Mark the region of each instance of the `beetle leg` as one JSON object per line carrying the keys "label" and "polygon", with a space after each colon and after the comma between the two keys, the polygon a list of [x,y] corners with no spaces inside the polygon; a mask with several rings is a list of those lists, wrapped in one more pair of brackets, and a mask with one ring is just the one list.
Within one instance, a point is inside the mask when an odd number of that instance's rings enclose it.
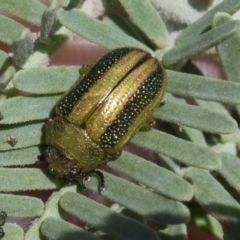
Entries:
{"label": "beetle leg", "polygon": [[1,226],[0,229],[0,239],[1,239],[5,236],[5,232],[3,230]]}
{"label": "beetle leg", "polygon": [[[5,219],[6,221],[7,216],[6,212],[2,211],[0,213],[0,226],[2,226],[5,224]],[[4,231],[3,231],[2,227],[0,227],[0,239],[4,237],[5,235]]]}
{"label": "beetle leg", "polygon": [[155,124],[155,120],[152,118],[147,118],[142,124],[140,128],[140,131],[147,131],[151,130],[154,124]]}
{"label": "beetle leg", "polygon": [[7,216],[6,212],[2,211],[0,213],[0,226],[3,226],[5,224],[5,220],[7,217]]}
{"label": "beetle leg", "polygon": [[82,174],[82,182],[83,190],[86,190],[86,185],[85,187],[84,181],[87,181],[88,180],[90,176],[94,174],[98,176],[100,182],[99,187],[99,191],[101,194],[104,190],[105,186],[105,180],[104,176],[102,172],[98,170],[93,170],[93,171],[85,173]]}
{"label": "beetle leg", "polygon": [[100,183],[99,189],[101,194],[104,190],[105,186],[105,180],[104,176],[102,172],[98,170],[94,170],[93,172],[97,175],[98,175],[100,182]]}
{"label": "beetle leg", "polygon": [[[148,118],[144,121],[143,122],[140,128],[140,131],[147,131],[151,130],[155,123],[155,120],[152,118]],[[165,104],[166,103],[165,100],[164,100],[160,102],[159,107],[163,107]]]}

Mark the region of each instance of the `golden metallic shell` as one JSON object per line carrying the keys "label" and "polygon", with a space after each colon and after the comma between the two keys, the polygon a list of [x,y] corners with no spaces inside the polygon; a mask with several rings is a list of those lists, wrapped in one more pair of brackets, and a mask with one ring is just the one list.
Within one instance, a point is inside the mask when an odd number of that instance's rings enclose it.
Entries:
{"label": "golden metallic shell", "polygon": [[65,93],[56,106],[56,111],[57,115],[54,119],[47,122],[45,126],[46,143],[49,147],[45,154],[51,171],[60,177],[67,176],[69,179],[73,175],[91,172],[102,163],[110,160],[121,152],[122,148],[126,145],[137,131],[142,129],[146,129],[146,123],[150,122],[152,112],[160,103],[166,90],[167,79],[165,71],[160,62],[148,53],[139,49],[127,47],[116,49],[106,54],[91,66],[83,69],[81,76],[77,82]]}

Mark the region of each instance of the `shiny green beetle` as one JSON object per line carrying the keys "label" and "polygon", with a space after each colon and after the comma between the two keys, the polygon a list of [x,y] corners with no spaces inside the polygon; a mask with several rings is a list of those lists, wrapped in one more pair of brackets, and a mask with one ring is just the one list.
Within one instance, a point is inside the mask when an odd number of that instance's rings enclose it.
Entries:
{"label": "shiny green beetle", "polygon": [[48,146],[44,153],[44,157],[48,164],[49,170],[59,178],[77,179],[79,178],[83,179],[94,173],[100,177],[101,191],[104,186],[104,178],[102,173],[95,169],[101,164],[110,160],[116,159],[121,153],[122,149],[130,140],[137,131],[150,129],[152,120],[151,115],[154,109],[160,104],[166,89],[166,75],[165,71],[157,59],[153,58],[150,54],[142,50],[134,48],[127,47],[113,50],[102,57],[95,63],[89,67],[82,69],[82,73],[80,78],[62,97],[56,106],[56,110],[57,116],[53,119],[49,119],[45,125],[45,139]]}

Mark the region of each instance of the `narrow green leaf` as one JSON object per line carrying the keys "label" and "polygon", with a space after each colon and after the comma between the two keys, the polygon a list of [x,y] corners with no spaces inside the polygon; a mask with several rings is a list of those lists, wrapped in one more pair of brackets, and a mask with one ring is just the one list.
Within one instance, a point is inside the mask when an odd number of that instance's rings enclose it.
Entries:
{"label": "narrow green leaf", "polygon": [[47,44],[43,43],[41,43],[38,38],[37,40],[34,44],[34,51],[29,57],[25,63],[22,67],[22,69],[38,68],[42,68],[44,66],[48,65],[51,58],[56,51],[60,49],[73,34],[73,33],[66,28],[62,26],[58,26],[52,34],[51,32],[51,38],[48,39]]}
{"label": "narrow green leaf", "polygon": [[9,55],[3,51],[1,49],[0,52],[0,68],[1,72],[2,70],[6,70],[4,69],[11,64],[11,60]]}
{"label": "narrow green leaf", "polygon": [[[81,8],[79,7],[83,5],[81,4],[83,4],[85,0],[70,0],[67,6],[69,8]],[[66,2],[68,2],[67,0]]]}
{"label": "narrow green leaf", "polygon": [[75,9],[69,10],[69,11],[61,9],[58,15],[60,21],[64,26],[80,36],[88,40],[106,48],[111,49],[127,46],[137,47],[145,50],[151,53],[152,51],[147,47],[133,38],[112,27],[112,26],[107,25],[100,21],[91,17],[84,13]]}
{"label": "narrow green leaf", "polygon": [[79,67],[65,67],[64,66],[60,67],[38,68],[26,69],[27,70],[17,72],[13,79],[13,83],[16,88],[21,91],[37,94],[46,94],[59,93],[64,92],[70,88],[73,84],[79,77]]}
{"label": "narrow green leaf", "polygon": [[[28,123],[27,125],[21,124],[23,125],[11,126],[1,126],[0,135],[0,151],[10,150],[15,149],[23,148],[32,146],[39,145],[42,138],[42,134],[43,122],[37,123]],[[10,137],[16,140],[17,141],[15,145],[12,145],[4,139]]]}
{"label": "narrow green leaf", "polygon": [[195,99],[195,101],[200,107],[210,110],[210,111],[219,112],[226,115],[229,115],[229,113],[225,107],[221,104],[216,102],[211,101],[207,101],[198,99]]}
{"label": "narrow green leaf", "polygon": [[66,211],[74,215],[80,219],[105,232],[117,238],[125,240],[147,240],[155,240],[159,239],[155,232],[149,228],[136,221],[117,213],[102,205],[79,194],[69,192],[63,195],[63,196],[60,200],[60,206]]}
{"label": "narrow green leaf", "polygon": [[41,26],[40,41],[44,43],[48,38],[53,28],[57,14],[58,8],[58,2],[56,1],[52,1],[51,4],[44,12],[41,19]]}
{"label": "narrow green leaf", "polygon": [[41,17],[43,13],[46,8],[46,6],[39,1],[34,1],[24,0],[18,1],[12,0],[9,0],[5,1],[0,1],[0,10],[11,14],[29,22],[33,23],[37,25],[40,25],[41,19]]}
{"label": "narrow green leaf", "polygon": [[183,43],[177,46],[166,53],[163,57],[163,64],[167,67],[169,68],[175,64],[177,64],[181,61],[186,60],[198,54],[203,52],[221,42],[232,36],[238,32],[240,31],[240,22],[239,20],[235,20],[230,22],[229,22],[215,28],[199,36],[195,36],[187,40]]}
{"label": "narrow green leaf", "polygon": [[220,167],[221,163],[219,156],[207,147],[199,146],[162,132],[152,129],[154,130],[143,132],[138,132],[133,138],[130,142],[142,147],[146,148],[175,159],[176,160],[182,163],[190,166],[194,166],[200,168],[212,170]]}
{"label": "narrow green leaf", "polygon": [[[25,28],[22,25],[11,19],[2,15],[0,15],[0,23],[1,21],[0,28],[0,41],[9,45],[11,45],[13,42],[21,33]],[[3,2],[2,0],[0,4]],[[1,10],[1,6],[0,8]]]}
{"label": "narrow green leaf", "polygon": [[24,240],[24,233],[23,229],[16,224],[10,223],[5,223],[5,226],[4,224],[3,229],[5,233],[5,238],[4,236],[3,240],[7,239],[8,240]]}
{"label": "narrow green leaf", "polygon": [[[238,33],[222,42],[218,44],[216,48],[223,67],[224,68],[224,72],[228,80],[240,83],[240,70],[237,63],[240,61],[240,57],[236,50],[240,48],[240,34],[238,31]],[[231,22],[231,18],[228,14],[224,13],[220,13],[222,14],[217,14],[215,18],[214,18],[216,27],[226,22]]]}
{"label": "narrow green leaf", "polygon": [[44,220],[41,226],[41,231],[43,235],[49,239],[54,240],[67,240],[65,239],[72,240],[77,240],[81,239],[88,240],[99,240],[101,239],[97,237],[91,233],[86,231],[81,228],[62,220],[56,218],[50,217]]}
{"label": "narrow green leaf", "polygon": [[211,27],[211,25],[213,18],[217,12],[225,12],[230,14],[230,15],[234,13],[239,9],[240,9],[240,2],[237,0],[226,0],[228,1],[223,1],[205,14],[202,18],[197,21],[184,30],[184,31],[181,35],[178,40],[179,41],[177,42],[182,44],[189,39],[196,38],[198,38],[200,34],[201,34],[209,28]]}
{"label": "narrow green leaf", "polygon": [[40,155],[40,152],[39,147],[29,147],[31,148],[26,148],[17,150],[7,151],[0,152],[0,166],[15,166],[26,165],[30,165],[35,163],[38,155]]}
{"label": "narrow green leaf", "polygon": [[192,168],[187,171],[186,176],[192,182],[195,194],[195,198],[198,203],[210,214],[216,218],[220,223],[228,227],[223,229],[225,233],[224,239],[238,239],[240,235],[240,226],[239,222],[240,216],[240,205],[224,188],[208,171],[204,170],[196,169]]}
{"label": "narrow green leaf", "polygon": [[3,210],[6,211],[8,216],[21,217],[39,217],[43,213],[44,207],[44,203],[39,199],[34,197],[24,196],[20,196],[8,194],[0,194],[1,209],[5,209]]}
{"label": "narrow green leaf", "polygon": [[102,21],[106,24],[111,26],[116,29],[132,37],[141,42],[144,42],[144,38],[136,28],[132,22],[131,22],[125,17],[121,15],[113,13],[111,13],[103,17]]}
{"label": "narrow green leaf", "polygon": [[145,185],[165,196],[179,201],[189,201],[192,197],[192,192],[191,185],[179,176],[163,168],[159,167],[155,164],[142,158],[124,151],[123,151],[122,155],[115,161],[108,162],[108,166],[132,178],[140,183]]}
{"label": "narrow green leaf", "polygon": [[149,1],[145,1],[131,0],[132,1],[124,0],[120,0],[120,2],[123,6],[125,10],[129,15],[131,20],[147,37],[153,43],[159,48],[163,48],[166,47],[168,34],[165,26],[160,16]]}
{"label": "narrow green leaf", "polygon": [[161,231],[159,231],[160,233],[161,240],[187,240],[187,229],[185,224],[180,224],[176,225],[170,225],[165,229]]}
{"label": "narrow green leaf", "polygon": [[213,101],[217,101],[227,103],[236,104],[240,104],[240,84],[235,83],[221,80],[208,78],[201,76],[191,74],[181,73],[175,71],[171,71],[167,71],[168,78],[168,82],[167,91],[173,94],[186,97],[191,97]]}
{"label": "narrow green leaf", "polygon": [[6,89],[7,89],[10,84],[9,84],[11,81],[13,77],[16,72],[16,68],[14,66],[10,65],[0,77],[0,91],[2,91]]}
{"label": "narrow green leaf", "polygon": [[159,0],[150,0],[153,5],[157,10],[158,12],[164,16],[164,19],[169,21],[179,23],[184,25],[188,25],[194,22],[201,17],[202,14],[190,5],[188,1],[179,1]]}
{"label": "narrow green leaf", "polygon": [[29,29],[24,29],[20,34],[14,41],[12,45],[13,55],[14,53],[15,61],[16,65],[21,67],[26,62],[30,55],[33,51],[33,46],[34,48],[33,41],[33,36]]}
{"label": "narrow green leaf", "polygon": [[[221,234],[217,233],[216,235],[216,226],[219,226],[220,230],[222,228],[220,223],[213,217],[204,210],[194,202],[192,206],[191,204],[191,207],[193,211],[192,218],[190,224],[190,228],[198,229],[199,231],[203,231],[204,233],[204,230],[210,233],[216,237],[219,236],[219,238],[213,239],[216,240],[223,240],[223,231],[220,237],[219,235]],[[207,235],[206,237],[208,238]]]}
{"label": "narrow green leaf", "polygon": [[182,175],[181,170],[182,172],[182,168],[181,164],[180,164],[172,159],[168,157],[161,154],[158,154],[159,157],[157,162],[159,166],[163,166],[164,168],[168,169],[173,172],[179,174],[177,175]]}
{"label": "narrow green leaf", "polygon": [[210,9],[212,8],[210,7],[212,7],[218,3],[219,3],[219,0],[213,1],[201,1],[189,0],[189,2],[188,2],[190,6],[191,6],[195,9],[199,11],[204,11],[204,12]]}
{"label": "narrow green leaf", "polygon": [[7,100],[1,105],[0,110],[3,116],[3,118],[0,122],[0,124],[12,124],[26,122],[36,120],[43,120],[49,118],[49,113],[53,110],[56,103],[60,98],[60,94],[55,96],[32,97],[22,97],[22,96],[11,98]]}
{"label": "narrow green leaf", "polygon": [[172,125],[171,127],[173,128],[177,136],[185,140],[190,141],[196,144],[203,146],[207,146],[207,144],[205,138],[203,134],[203,132],[193,128],[178,126],[180,125]]}
{"label": "narrow green leaf", "polygon": [[227,13],[225,12],[217,12],[214,16],[213,20],[212,21],[212,27],[216,27],[224,23],[229,22],[235,19],[233,18],[235,17],[233,17]]}
{"label": "narrow green leaf", "polygon": [[[205,225],[213,235],[217,237],[217,239],[223,239],[223,233],[222,226],[214,217],[209,214],[207,214],[205,220],[205,224],[207,225]],[[197,222],[199,223],[199,228],[204,228],[204,224],[203,226],[202,221]]]}
{"label": "narrow green leaf", "polygon": [[0,191],[4,192],[21,191],[32,190],[36,190],[40,189],[42,190],[55,189],[59,187],[62,182],[51,175],[48,171],[44,171],[40,169],[22,168],[0,168],[0,180],[1,184],[0,187]]}
{"label": "narrow green leaf", "polygon": [[48,200],[45,205],[44,213],[42,215],[39,219],[37,219],[32,223],[31,228],[29,228],[25,235],[25,239],[30,240],[42,240],[42,235],[40,231],[40,228],[43,221],[47,218],[52,217],[56,218],[60,220],[62,215],[64,217],[65,214],[63,212],[59,207],[59,200],[65,192],[69,192],[68,193],[73,191],[76,192],[76,185],[71,185],[73,186],[62,187],[60,191],[56,192],[53,192],[51,196]]}
{"label": "narrow green leaf", "polygon": [[[237,151],[236,144],[231,142],[227,142],[229,143],[223,143],[225,144],[219,143],[215,144],[212,148],[215,152],[219,153],[221,152],[225,152],[230,154],[237,155]],[[217,136],[212,136],[210,139],[211,142],[215,140],[216,141]]]}
{"label": "narrow green leaf", "polygon": [[222,167],[217,170],[226,180],[229,184],[229,185],[235,189],[239,192],[240,192],[240,188],[239,184],[240,180],[240,159],[233,155],[228,153],[223,152],[219,154],[222,160]]}
{"label": "narrow green leaf", "polygon": [[235,120],[228,115],[217,112],[214,112],[207,109],[196,106],[184,104],[179,103],[175,101],[167,101],[163,108],[159,108],[154,112],[153,116],[162,120],[180,125],[191,127],[204,131],[215,133],[234,133],[237,129],[237,124]]}
{"label": "narrow green leaf", "polygon": [[164,96],[164,100],[175,101],[179,103],[181,103],[185,104],[186,102],[185,98],[171,94],[171,93],[166,92]]}
{"label": "narrow green leaf", "polygon": [[239,149],[240,145],[240,131],[238,131],[232,134],[225,135],[221,135],[221,142],[226,143],[230,142],[231,143],[236,143]]}
{"label": "narrow green leaf", "polygon": [[[171,200],[130,182],[107,173],[108,172],[104,172],[105,184],[105,189],[101,194],[113,201],[118,203],[135,212],[146,217],[165,224],[172,224],[185,223],[189,221],[189,212],[187,208],[181,203],[176,201]],[[88,182],[86,186],[92,190],[98,193],[98,179],[95,178]]]}
{"label": "narrow green leaf", "polygon": [[207,146],[207,143],[204,135],[203,132],[192,128],[186,127],[184,127],[183,130],[188,137],[190,141],[198,145],[205,146]]}
{"label": "narrow green leaf", "polygon": [[238,105],[237,104],[236,109],[238,113],[239,116],[240,112],[240,105]]}

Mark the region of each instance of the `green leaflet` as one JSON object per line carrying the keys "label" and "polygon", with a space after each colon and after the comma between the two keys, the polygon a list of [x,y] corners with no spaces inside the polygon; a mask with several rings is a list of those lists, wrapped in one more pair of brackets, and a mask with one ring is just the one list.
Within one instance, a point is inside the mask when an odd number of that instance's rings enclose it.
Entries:
{"label": "green leaflet", "polygon": [[0,124],[13,124],[27,122],[35,120],[42,120],[50,118],[49,113],[53,110],[56,103],[60,98],[60,97],[61,96],[57,95],[55,96],[33,97],[21,97],[23,96],[16,97],[9,99],[2,104],[0,108],[3,118],[0,122]]}
{"label": "green leaflet", "polygon": [[0,41],[9,44],[10,46],[13,42],[20,34],[25,28],[22,25],[11,19],[2,15],[0,15],[0,23],[1,21],[0,28]]}
{"label": "green leaflet", "polygon": [[47,190],[51,189],[55,189],[59,187],[63,183],[59,180],[58,180],[49,174],[48,171],[42,171],[41,169],[27,168],[0,168],[0,172],[1,180],[2,183],[0,187],[0,191],[8,192],[19,191],[34,190],[43,189]]}
{"label": "green leaflet", "polygon": [[5,223],[3,229],[5,233],[5,235],[9,238],[7,239],[22,240],[24,239],[24,232],[22,228],[16,224],[14,223]]}
{"label": "green leaflet", "polygon": [[[118,48],[126,46],[137,47],[147,51],[152,52],[148,47],[129,36],[124,34],[120,31],[114,28],[88,16],[88,15],[75,9],[67,11],[61,10],[59,12],[59,19],[62,24],[66,27],[80,36],[90,41],[94,41],[98,45],[111,49]],[[81,21],[81,25],[77,24]],[[102,34],[103,31],[106,34]]]}
{"label": "green leaflet", "polygon": [[42,215],[44,209],[44,203],[38,198],[26,196],[21,196],[9,194],[0,194],[1,208],[5,211],[7,212],[8,216],[21,217],[38,217]]}
{"label": "green leaflet", "polygon": [[9,0],[5,1],[1,1],[0,3],[0,7],[1,11],[3,11],[27,21],[32,23],[35,24],[40,25],[41,17],[46,7],[44,4],[39,1],[32,1],[24,0],[18,1],[12,0]]}
{"label": "green leaflet", "polygon": [[228,153],[223,152],[220,154],[222,161],[222,167],[217,170],[228,183],[231,187],[233,187],[238,193],[240,190],[239,184],[240,178],[239,173],[240,167],[240,163],[239,158],[233,155]]}
{"label": "green leaflet", "polygon": [[198,54],[202,53],[208,49],[230,37],[240,31],[240,21],[236,20],[233,21],[229,22],[215,28],[199,36],[194,36],[191,40],[187,40],[166,53],[163,58],[163,62],[164,66],[170,68],[175,65],[182,61],[186,60]]}
{"label": "green leaflet", "polygon": [[237,239],[240,233],[239,230],[240,206],[239,204],[224,188],[210,173],[205,170],[195,169],[197,168],[192,168],[186,172],[185,176],[190,180],[193,185],[195,196],[196,201],[205,209],[220,222],[227,224],[229,230],[223,228],[224,233],[225,231],[224,237],[227,239]]}
{"label": "green leaflet", "polygon": [[34,146],[34,147],[25,148],[12,151],[0,151],[0,166],[13,166],[30,165],[35,163],[36,161],[36,157],[41,154],[38,146]]}
{"label": "green leaflet", "polygon": [[130,142],[139,146],[150,149],[154,151],[175,159],[180,162],[187,165],[210,170],[219,168],[221,165],[221,161],[218,155],[209,149],[211,148],[196,145],[190,142],[185,141],[181,139],[156,130],[152,130],[147,132],[138,132],[133,138]]}
{"label": "green leaflet", "polygon": [[17,72],[13,79],[13,84],[18,90],[36,94],[48,94],[61,93],[67,91],[79,77],[80,73],[79,72],[79,67],[70,67],[62,66],[60,67],[39,68],[25,69],[27,70]]}
{"label": "green leaflet", "polygon": [[[66,211],[72,214],[95,227],[102,230],[107,233],[111,234],[113,236],[121,239],[138,240],[144,240],[148,239],[151,240],[155,240],[159,239],[154,231],[142,224],[132,219],[119,214],[112,210],[94,201],[87,198],[82,195],[74,193],[67,193],[60,199],[60,206]],[[105,219],[105,223],[103,225],[102,219]]]}
{"label": "green leaflet", "polygon": [[120,0],[120,2],[131,17],[131,21],[140,29],[141,29],[148,39],[152,42],[159,48],[163,48],[165,47],[167,43],[168,33],[164,24],[160,16],[157,12],[153,7],[149,1],[142,1],[134,0],[130,1],[126,0]]}
{"label": "green leaflet", "polygon": [[[130,182],[114,176],[105,172],[104,173],[106,187],[102,194],[104,196],[115,202],[116,202],[137,213],[151,219],[164,224],[173,224],[184,223],[188,222],[189,218],[189,214],[188,210],[182,203],[168,199],[151,191]],[[98,192],[97,179],[92,179],[87,185],[87,187],[96,192]],[[124,190],[124,194],[120,194],[123,192]],[[141,197],[144,196],[144,198]]]}
{"label": "green leaflet", "polygon": [[[39,145],[42,137],[42,132],[41,130],[43,126],[43,125],[42,121],[41,123],[29,123],[25,125],[21,124],[22,125],[6,126],[1,126],[0,135],[0,139],[2,139],[2,142],[0,142],[0,151],[10,150]],[[12,146],[12,145],[7,142],[6,142],[5,138],[10,137],[16,140],[17,142],[16,144]]]}
{"label": "green leaflet", "polygon": [[160,119],[164,121],[171,122],[176,124],[195,128],[201,130],[214,133],[234,133],[237,129],[237,124],[235,120],[228,115],[219,112],[215,112],[207,109],[196,106],[179,103],[176,101],[167,101],[163,108],[159,108],[154,112],[153,116]]}
{"label": "green leaflet", "polygon": [[187,39],[191,39],[193,36],[197,38],[205,31],[209,29],[211,26],[212,21],[214,16],[217,12],[224,12],[228,13],[232,15],[233,14],[240,8],[240,4],[238,0],[227,0],[229,1],[224,1],[215,6],[214,8],[204,14],[204,16],[194,23],[192,24],[186,29],[185,30],[179,38],[178,41],[179,44],[183,44]]}
{"label": "green leaflet", "polygon": [[[179,176],[163,168],[159,167],[155,164],[151,162],[137,156],[129,153],[124,150],[122,154],[116,161],[110,161],[107,165],[112,168],[132,178],[140,183],[145,185],[149,187],[155,191],[165,196],[175,200],[182,201],[189,201],[192,197],[192,192],[191,185]],[[170,189],[169,186],[173,186]]]}
{"label": "green leaflet", "polygon": [[101,240],[93,234],[81,228],[60,219],[52,217],[47,217],[43,222],[41,226],[41,233],[49,239],[55,240],[62,239],[75,239],[94,240]]}
{"label": "green leaflet", "polygon": [[[207,77],[190,74],[182,73],[174,71],[167,70],[168,84],[167,91],[173,94],[180,96],[188,97],[197,98],[205,100],[222,102],[232,104],[240,104],[240,84],[232,82],[217,79],[207,78]],[[228,54],[231,55],[233,54]],[[236,78],[236,73],[235,76]]]}

